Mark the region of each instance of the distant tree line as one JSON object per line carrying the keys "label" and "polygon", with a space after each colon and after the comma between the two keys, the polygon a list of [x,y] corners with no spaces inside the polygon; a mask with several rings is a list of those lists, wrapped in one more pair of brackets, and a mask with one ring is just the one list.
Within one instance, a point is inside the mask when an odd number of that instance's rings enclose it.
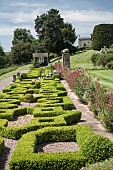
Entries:
{"label": "distant tree line", "polygon": [[65,23],[64,20],[59,13],[59,10],[55,9],[52,9],[46,13],[36,17],[35,22],[35,30],[37,34],[37,39],[32,36],[30,30],[19,28],[15,29],[14,32],[12,44],[11,51],[12,52],[7,55],[5,55],[5,54],[2,47],[0,46],[1,47],[0,56],[0,68],[2,64],[3,68],[5,64],[5,66],[7,66],[7,62],[8,60],[8,65],[15,64],[22,64],[22,63],[26,64],[32,61],[32,53],[37,52],[45,52],[49,54],[51,57],[51,54],[55,54],[55,56],[57,56],[61,55],[61,51],[65,48],[67,48],[71,51],[69,52],[72,53],[76,51],[76,47],[73,45],[75,41],[77,38],[75,30],[72,25],[71,23]]}

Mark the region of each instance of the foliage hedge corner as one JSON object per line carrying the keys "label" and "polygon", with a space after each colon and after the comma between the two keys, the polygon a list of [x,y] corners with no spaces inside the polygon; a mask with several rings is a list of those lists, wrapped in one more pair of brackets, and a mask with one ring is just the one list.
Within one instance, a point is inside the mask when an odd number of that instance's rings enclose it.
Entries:
{"label": "foliage hedge corner", "polygon": [[[49,127],[41,129],[38,130],[34,132],[30,132],[22,136],[22,137],[19,141],[10,161],[10,170],[15,170],[28,169],[32,170],[36,169],[63,170],[67,169],[66,170],[70,169],[75,170],[80,169],[85,166],[88,162],[91,163],[97,162],[101,160],[102,161],[112,156],[113,156],[113,142],[112,142],[108,139],[104,137],[94,134],[93,130],[87,125],[77,125],[75,126],[53,127]],[[38,152],[37,154],[36,147],[39,144],[47,142],[58,142],[63,141],[65,141],[66,142],[73,141],[78,143],[80,150],[81,151],[77,151],[70,153],[60,152],[62,153],[46,153]],[[90,155],[93,154],[93,157]],[[108,155],[107,153],[108,150]]]}

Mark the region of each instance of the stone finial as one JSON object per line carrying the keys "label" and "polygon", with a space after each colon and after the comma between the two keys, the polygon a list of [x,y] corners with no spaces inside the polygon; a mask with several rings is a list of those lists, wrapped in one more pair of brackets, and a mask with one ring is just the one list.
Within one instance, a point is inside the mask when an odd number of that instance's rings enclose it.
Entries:
{"label": "stone finial", "polygon": [[70,68],[70,58],[69,49],[64,49],[62,54],[63,60],[63,67],[68,66],[66,67]]}
{"label": "stone finial", "polygon": [[68,50],[67,48],[63,50],[63,53],[69,53],[69,48]]}

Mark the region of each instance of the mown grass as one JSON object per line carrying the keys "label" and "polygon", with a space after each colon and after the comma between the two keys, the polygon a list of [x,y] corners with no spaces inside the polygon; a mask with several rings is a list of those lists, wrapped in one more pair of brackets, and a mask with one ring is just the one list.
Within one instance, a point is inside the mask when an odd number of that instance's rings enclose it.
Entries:
{"label": "mown grass", "polygon": [[25,65],[17,68],[16,70],[12,71],[9,72],[0,76],[0,80],[8,77],[13,75],[14,74],[23,70],[29,70],[31,66],[31,64],[27,64],[29,65]]}
{"label": "mown grass", "polygon": [[71,56],[70,63],[71,68],[82,67],[86,69],[86,68],[89,69],[90,67],[90,69],[94,67],[93,64],[92,64],[90,59],[92,54],[96,52],[93,50],[86,50],[88,51],[79,52],[74,55]]}
{"label": "mown grass", "polygon": [[18,67],[17,66],[13,66],[11,67],[0,69],[0,76],[9,72],[16,70]]}

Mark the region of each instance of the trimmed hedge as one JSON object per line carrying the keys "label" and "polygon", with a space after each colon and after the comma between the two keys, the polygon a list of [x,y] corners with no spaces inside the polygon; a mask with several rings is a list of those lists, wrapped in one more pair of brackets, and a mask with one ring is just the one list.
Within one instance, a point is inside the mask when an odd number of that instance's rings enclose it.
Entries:
{"label": "trimmed hedge", "polygon": [[[81,112],[77,111],[63,111],[64,114],[58,116],[52,117],[43,117],[31,119],[30,123],[26,125],[20,126],[12,126],[4,127],[7,126],[7,120],[1,120],[0,129],[0,135],[5,137],[14,139],[18,139],[24,134],[30,131],[33,131],[44,127],[51,126],[51,127],[54,126],[65,126],[70,124],[75,123],[79,121],[81,117]],[[22,113],[18,110],[15,110],[17,111],[13,114],[19,115]],[[26,108],[29,110],[26,112],[30,112],[31,114],[31,108]],[[25,114],[25,113],[23,108],[23,113],[21,114]],[[6,123],[6,124],[4,123],[5,121]],[[48,107],[47,109],[49,109]]]}
{"label": "trimmed hedge", "polygon": [[58,116],[52,117],[41,117],[35,118],[30,121],[30,123],[35,124],[37,124],[37,122],[40,126],[40,128],[48,126],[61,126],[70,125],[70,124],[79,122],[81,118],[82,113],[81,112],[76,110],[77,111],[63,111],[63,114]]}
{"label": "trimmed hedge", "polygon": [[[45,103],[47,102],[41,103],[37,103],[37,105],[35,106],[40,107],[53,107],[60,106],[65,110],[70,110],[75,109],[75,107],[72,101],[68,96],[64,96],[63,98],[63,102],[61,103],[51,103],[53,102]],[[47,96],[51,98],[49,99],[53,99],[49,96]],[[42,99],[44,96],[43,94],[43,96]],[[45,97],[46,99],[46,96]],[[52,97],[53,97],[53,96],[52,95]]]}
{"label": "trimmed hedge", "polygon": [[89,136],[85,142],[84,142],[82,146],[81,151],[86,158],[88,159],[88,163],[93,163],[102,161],[109,158],[113,156],[113,142],[112,142],[106,137],[105,137],[98,135],[91,135],[93,136]]}
{"label": "trimmed hedge", "polygon": [[93,163],[101,161],[105,161],[104,160],[109,158],[113,156],[113,142],[112,142],[106,137],[104,137],[100,135],[94,134],[93,130],[87,125],[83,127],[78,125],[76,131],[77,141],[79,145],[81,152],[88,160],[88,163]]}
{"label": "trimmed hedge", "polygon": [[4,119],[0,119],[0,127],[6,127],[8,124],[8,120]]}
{"label": "trimmed hedge", "polygon": [[33,114],[33,112],[34,108],[32,107],[19,107],[21,108],[9,109],[4,110],[6,109],[4,109],[2,113],[0,109],[0,118],[2,119],[13,120],[14,116],[16,116],[28,114]]}
{"label": "trimmed hedge", "polygon": [[[33,168],[36,169],[56,169],[60,170],[64,169],[73,169],[73,170],[81,168],[87,164],[87,162],[93,163],[95,161],[99,161],[101,158],[101,161],[113,156],[113,142],[109,141],[107,138],[94,134],[93,130],[87,125],[78,125],[74,126],[69,126],[59,127],[49,128],[51,127],[41,129],[35,132],[31,132],[24,135],[22,137],[19,141],[10,162],[10,169],[12,170],[16,170],[16,167],[18,170],[23,169],[28,169],[32,170]],[[80,152],[66,153],[36,153],[35,149],[37,144],[39,144],[47,142],[58,142],[60,141],[74,141],[78,143],[80,148]],[[84,148],[84,153],[83,151]],[[108,155],[107,153],[108,150]]]}
{"label": "trimmed hedge", "polygon": [[1,102],[0,105],[0,109],[11,109],[19,107],[18,106],[18,104],[14,104],[3,102]]}
{"label": "trimmed hedge", "polygon": [[59,115],[63,114],[63,110],[62,107],[58,106],[60,107],[38,107],[34,108],[34,112],[33,113],[34,117],[50,117]]}
{"label": "trimmed hedge", "polygon": [[0,154],[4,146],[4,139],[0,137]]}
{"label": "trimmed hedge", "polygon": [[32,170],[36,169],[53,170],[71,170],[69,169],[76,170],[74,169],[78,170],[85,165],[85,164],[87,160],[85,157],[78,152],[66,153],[35,153],[35,148],[37,143],[38,144],[45,142],[66,141],[76,141],[76,128],[74,127],[58,127],[56,128],[45,128],[36,132],[31,132],[24,135],[22,137],[19,141],[10,162],[10,170],[14,170],[19,169],[17,170],[24,169],[28,169]]}

